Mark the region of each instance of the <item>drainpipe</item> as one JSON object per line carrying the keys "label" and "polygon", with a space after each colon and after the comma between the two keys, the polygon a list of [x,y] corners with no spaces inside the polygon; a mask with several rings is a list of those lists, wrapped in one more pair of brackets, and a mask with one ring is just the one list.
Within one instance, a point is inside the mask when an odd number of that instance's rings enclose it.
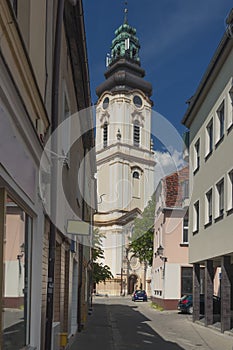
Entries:
{"label": "drainpipe", "polygon": [[[51,113],[51,134],[55,131],[58,126],[58,117],[59,89],[59,78],[60,64],[61,48],[62,26],[63,22],[64,0],[59,0],[57,4],[57,10],[56,25],[53,62],[52,94]],[[49,250],[48,270],[47,291],[46,319],[45,342],[45,350],[50,350],[51,348],[53,313],[54,285],[54,273],[55,259],[56,237],[56,228],[53,222],[50,221]],[[54,222],[56,216],[56,203],[57,163],[56,165],[57,159],[53,157],[51,159],[51,209],[51,216]],[[56,153],[57,147],[57,143],[53,136],[52,147],[52,152]]]}
{"label": "drainpipe", "polygon": [[[80,239],[78,253],[79,251],[79,266],[78,287],[78,308],[77,313],[78,313],[77,317],[78,325],[78,332],[81,332],[83,328],[82,319],[83,308],[82,305],[82,299],[83,279],[83,255],[84,257],[83,250],[83,238],[81,237]],[[84,201],[85,195],[85,191],[86,171],[86,159],[85,159],[87,151],[85,144],[84,145],[84,157],[83,178],[83,191],[84,195],[82,201],[82,220],[85,221],[85,199]]]}

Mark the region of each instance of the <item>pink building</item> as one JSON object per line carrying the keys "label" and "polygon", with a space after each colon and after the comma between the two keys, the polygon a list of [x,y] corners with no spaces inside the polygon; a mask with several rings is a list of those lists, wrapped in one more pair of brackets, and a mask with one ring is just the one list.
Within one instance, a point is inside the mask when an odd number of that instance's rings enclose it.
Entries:
{"label": "pink building", "polygon": [[183,294],[192,293],[192,266],[188,264],[188,214],[187,210],[188,204],[188,179],[189,175],[188,166],[179,171],[167,176],[161,180],[156,189],[156,203],[154,229],[154,253],[152,269],[152,301],[165,309],[175,309],[180,298]]}

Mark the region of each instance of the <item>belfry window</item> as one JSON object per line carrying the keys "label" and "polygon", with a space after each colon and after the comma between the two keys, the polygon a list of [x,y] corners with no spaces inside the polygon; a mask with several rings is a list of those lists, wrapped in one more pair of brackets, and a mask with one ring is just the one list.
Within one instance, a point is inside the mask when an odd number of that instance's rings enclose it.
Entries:
{"label": "belfry window", "polygon": [[134,146],[139,147],[140,141],[140,126],[138,121],[135,121],[134,124],[134,134],[133,136]]}
{"label": "belfry window", "polygon": [[134,171],[133,174],[133,178],[138,179],[140,178],[139,172],[138,171]]}
{"label": "belfry window", "polygon": [[109,123],[105,122],[103,128],[103,147],[105,148],[107,147],[108,135],[108,124]]}

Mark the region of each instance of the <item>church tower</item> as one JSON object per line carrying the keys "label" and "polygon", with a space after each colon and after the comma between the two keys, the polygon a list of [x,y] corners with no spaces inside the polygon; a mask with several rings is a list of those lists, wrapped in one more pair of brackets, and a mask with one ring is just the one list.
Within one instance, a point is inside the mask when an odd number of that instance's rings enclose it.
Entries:
{"label": "church tower", "polygon": [[110,294],[131,293],[131,289],[142,284],[140,273],[140,263],[135,259],[130,259],[127,255],[127,245],[132,234],[134,220],[144,209],[154,191],[154,168],[155,164],[151,138],[151,111],[153,103],[150,98],[152,94],[152,85],[144,79],[145,71],[141,68],[139,54],[140,45],[136,33],[136,29],[128,24],[126,11],[124,22],[115,32],[115,37],[112,42],[111,53],[107,58],[107,69],[105,73],[105,81],[97,87],[96,91],[98,98],[96,109],[96,146],[97,170],[98,212],[95,216],[95,224],[105,236],[103,243],[104,247],[105,263],[110,267],[115,279],[110,283],[106,283],[105,292]]}

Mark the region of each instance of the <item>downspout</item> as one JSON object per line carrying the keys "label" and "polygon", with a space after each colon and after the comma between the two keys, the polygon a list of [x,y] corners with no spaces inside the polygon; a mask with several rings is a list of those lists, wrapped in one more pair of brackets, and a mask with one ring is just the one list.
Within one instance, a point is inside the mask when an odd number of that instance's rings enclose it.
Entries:
{"label": "downspout", "polygon": [[[50,212],[52,219],[50,222],[49,249],[48,271],[47,290],[46,320],[45,341],[45,350],[51,350],[52,329],[53,317],[54,282],[55,251],[56,245],[56,228],[53,222],[56,217],[56,204],[57,164],[56,165],[57,159],[53,157],[51,159],[51,205]],[[61,49],[62,27],[63,22],[64,0],[59,0],[57,4],[57,13],[56,20],[55,41],[54,45],[53,68],[52,89],[51,118],[51,134],[57,129],[58,125],[58,118],[59,79],[60,63]],[[56,153],[57,147],[57,140],[52,139],[52,152]]]}
{"label": "downspout", "polygon": [[[83,328],[82,319],[82,314],[83,310],[82,305],[82,298],[83,278],[83,238],[81,237],[80,239],[78,253],[79,251],[79,267],[78,286],[78,308],[77,313],[78,313],[77,317],[78,325],[78,332],[81,332]],[[85,200],[84,202],[85,194],[85,190],[86,170],[86,161],[85,156],[86,158],[86,151],[85,142],[84,144],[84,158],[83,177],[83,191],[84,195],[82,201],[82,220],[85,221]]]}

